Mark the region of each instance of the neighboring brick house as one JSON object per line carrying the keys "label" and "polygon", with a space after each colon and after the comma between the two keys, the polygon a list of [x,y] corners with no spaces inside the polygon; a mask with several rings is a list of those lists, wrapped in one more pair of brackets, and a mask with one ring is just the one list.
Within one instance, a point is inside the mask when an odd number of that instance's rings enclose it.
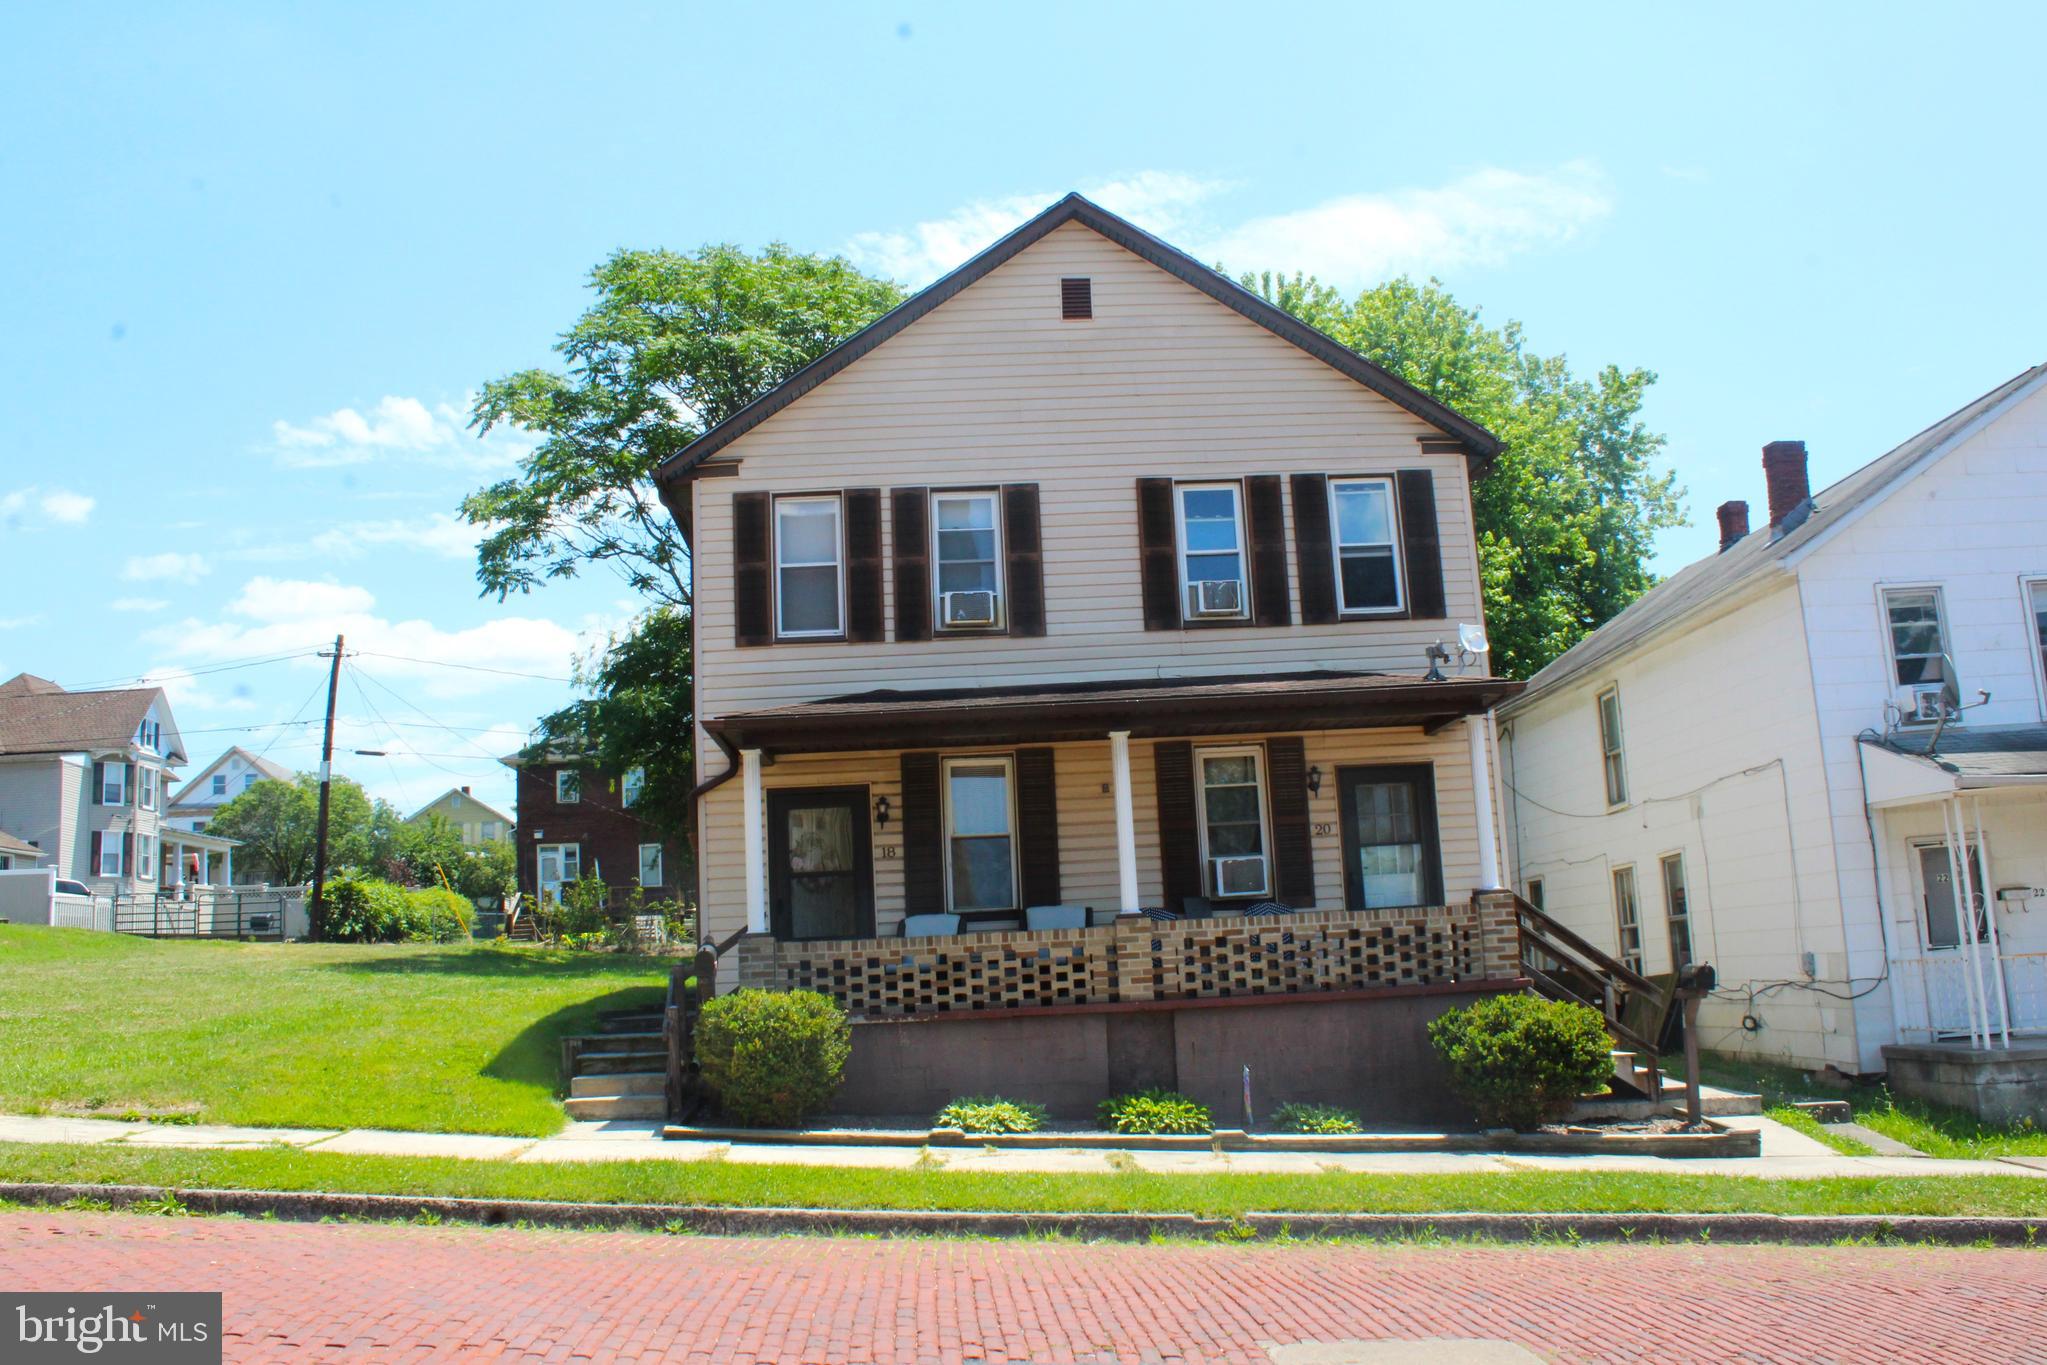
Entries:
{"label": "neighboring brick house", "polygon": [[680,843],[633,810],[644,776],[638,768],[620,775],[604,772],[573,754],[550,750],[506,756],[502,761],[515,772],[515,829],[519,890],[529,895],[556,894],[563,883],[594,876],[612,889],[615,900],[632,887],[642,888],[647,900],[680,898],[678,882],[685,865]]}

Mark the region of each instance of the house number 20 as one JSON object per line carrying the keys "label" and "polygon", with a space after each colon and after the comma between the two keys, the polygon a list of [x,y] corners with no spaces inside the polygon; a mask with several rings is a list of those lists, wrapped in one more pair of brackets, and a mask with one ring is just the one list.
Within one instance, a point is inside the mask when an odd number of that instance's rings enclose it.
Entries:
{"label": "house number 20", "polygon": [[1312,831],[1315,836],[1325,836],[1334,834],[1334,824],[1329,822],[1313,824]]}

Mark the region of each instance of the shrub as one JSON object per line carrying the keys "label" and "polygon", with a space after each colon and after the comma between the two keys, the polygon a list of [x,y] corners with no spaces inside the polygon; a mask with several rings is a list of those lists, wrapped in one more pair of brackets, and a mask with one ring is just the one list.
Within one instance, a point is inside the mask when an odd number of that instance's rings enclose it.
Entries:
{"label": "shrub", "polygon": [[1363,1131],[1358,1114],[1340,1107],[1305,1103],[1287,1103],[1273,1113],[1273,1123],[1283,1132],[1300,1134],[1337,1135],[1355,1134]]}
{"label": "shrub", "polygon": [[835,1091],[850,1052],[850,1029],[843,1010],[831,998],[809,991],[772,992],[746,988],[705,1002],[696,1029],[696,1053],[705,1081],[717,1093],[727,1114],[739,1123],[755,1126],[796,1127],[807,1116],[824,1108]]}
{"label": "shrub", "polygon": [[1015,1101],[997,1096],[958,1098],[942,1109],[934,1119],[934,1127],[958,1129],[966,1133],[989,1134],[1029,1133],[1040,1130],[1046,1118],[1045,1108],[1035,1103]]}
{"label": "shrub", "polygon": [[465,897],[445,888],[433,887],[406,892],[408,919],[405,927],[407,939],[442,943],[458,941],[470,937],[475,917],[474,904]]}
{"label": "shrub", "polygon": [[1528,1130],[1561,1115],[1578,1099],[1612,1075],[1611,1044],[1601,1014],[1583,1005],[1514,994],[1495,996],[1439,1016],[1429,1027],[1430,1040],[1448,1064],[1454,1088],[1471,1104],[1483,1126]]}
{"label": "shrub", "polygon": [[407,936],[407,927],[411,917],[405,890],[388,882],[370,878],[341,878],[327,884],[324,890],[323,938],[336,942],[371,943],[399,942]]}
{"label": "shrub", "polygon": [[1213,1126],[1209,1109],[1185,1095],[1160,1089],[1148,1089],[1102,1101],[1098,1107],[1098,1115],[1104,1127],[1119,1133],[1199,1134],[1210,1132]]}

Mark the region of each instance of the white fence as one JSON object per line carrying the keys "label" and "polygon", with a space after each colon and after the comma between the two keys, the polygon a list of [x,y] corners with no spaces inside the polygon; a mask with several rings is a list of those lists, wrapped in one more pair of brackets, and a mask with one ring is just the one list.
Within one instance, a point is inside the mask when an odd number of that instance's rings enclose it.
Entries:
{"label": "white fence", "polygon": [[[1933,1037],[1970,1036],[1973,1020],[1987,1020],[1992,1037],[2001,1037],[2007,1020],[2010,1034],[2047,1035],[2047,953],[1992,955],[1986,947],[1979,951],[1974,969],[1967,949],[1892,960],[1893,996],[1900,1034]],[[1981,996],[1976,992],[1980,968]]]}

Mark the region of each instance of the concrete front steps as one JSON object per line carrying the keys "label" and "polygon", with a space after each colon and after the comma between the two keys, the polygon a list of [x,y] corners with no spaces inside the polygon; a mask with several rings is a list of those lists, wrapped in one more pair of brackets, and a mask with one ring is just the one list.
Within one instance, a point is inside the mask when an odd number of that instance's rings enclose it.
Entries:
{"label": "concrete front steps", "polygon": [[566,1041],[572,1072],[564,1108],[576,1120],[657,1119],[666,1117],[665,1088],[667,1056],[658,1011],[601,1015],[598,1033]]}

